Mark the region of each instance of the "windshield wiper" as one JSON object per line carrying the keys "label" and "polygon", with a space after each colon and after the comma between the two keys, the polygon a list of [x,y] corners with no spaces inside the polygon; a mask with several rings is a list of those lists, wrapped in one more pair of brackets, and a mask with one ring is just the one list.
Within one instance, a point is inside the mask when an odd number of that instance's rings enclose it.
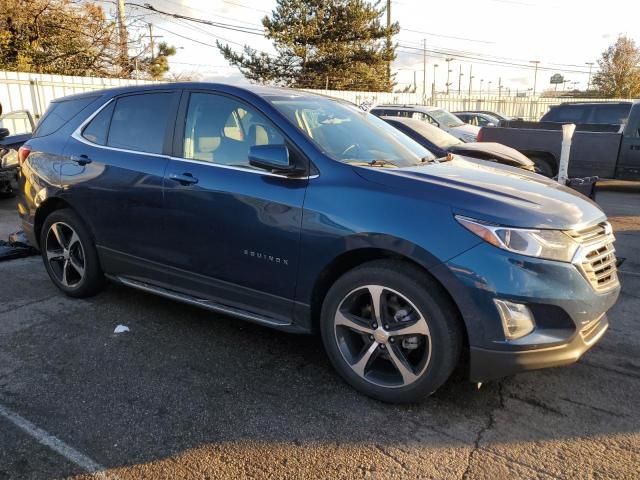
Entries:
{"label": "windshield wiper", "polygon": [[369,166],[389,166],[397,167],[397,165],[389,161],[382,159],[376,159],[369,162],[368,163]]}

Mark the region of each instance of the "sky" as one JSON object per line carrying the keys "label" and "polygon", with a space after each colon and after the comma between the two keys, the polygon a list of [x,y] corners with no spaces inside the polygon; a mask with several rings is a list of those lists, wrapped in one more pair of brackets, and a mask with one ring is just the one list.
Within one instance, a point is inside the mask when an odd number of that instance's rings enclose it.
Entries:
{"label": "sky", "polygon": [[[586,88],[589,76],[587,62],[596,62],[602,52],[622,34],[630,36],[640,45],[640,0],[610,0],[606,2],[591,0],[392,0],[392,21],[400,23],[400,32],[394,39],[398,46],[397,57],[392,66],[398,89],[413,84],[415,76],[419,92],[423,84],[423,62],[422,45],[425,38],[428,50],[455,52],[452,56],[429,51],[426,66],[428,92],[434,79],[438,92],[445,89],[447,70],[446,57],[452,58],[449,64],[449,79],[451,92],[457,92],[459,84],[463,93],[469,89],[469,72],[472,68],[472,88],[496,91],[499,83],[510,90],[524,91],[533,88],[535,70],[531,60],[540,61],[536,85],[538,92],[551,87],[549,80],[554,73],[563,74],[567,88]],[[245,43],[261,51],[274,52],[271,42],[261,36],[191,23],[150,12],[127,3],[127,17],[153,24],[158,41],[165,41],[179,48],[170,61],[171,72],[196,74],[205,81],[243,82],[243,78],[237,69],[229,65],[215,46],[216,38],[227,41],[238,51]],[[127,0],[133,3],[149,3],[159,10],[245,27],[261,28],[261,19],[275,7],[276,0]]]}

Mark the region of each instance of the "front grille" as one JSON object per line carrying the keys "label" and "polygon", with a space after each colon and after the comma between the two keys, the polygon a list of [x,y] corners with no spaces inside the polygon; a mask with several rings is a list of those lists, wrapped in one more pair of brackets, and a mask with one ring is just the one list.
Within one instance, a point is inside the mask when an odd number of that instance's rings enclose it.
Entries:
{"label": "front grille", "polygon": [[578,230],[568,232],[570,236],[580,244],[580,248],[577,257],[577,264],[583,274],[595,290],[601,292],[612,288],[618,285],[618,280],[616,268],[616,264],[615,249],[613,244],[615,240],[610,224],[607,221],[602,223]]}

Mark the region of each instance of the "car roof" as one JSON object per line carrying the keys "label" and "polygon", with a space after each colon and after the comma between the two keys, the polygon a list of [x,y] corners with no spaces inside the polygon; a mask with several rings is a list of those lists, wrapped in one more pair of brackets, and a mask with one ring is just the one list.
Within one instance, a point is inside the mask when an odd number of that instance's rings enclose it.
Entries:
{"label": "car roof", "polygon": [[244,92],[253,94],[262,97],[307,97],[311,99],[320,97],[327,98],[326,96],[310,92],[290,88],[253,85],[239,86],[230,84],[209,82],[180,82],[168,83],[159,83],[134,85],[105,89],[89,91],[58,98],[52,101],[56,102],[95,97],[103,95],[107,95],[111,97],[129,93],[137,93],[151,91],[159,91],[187,89],[220,90],[239,93]]}
{"label": "car roof", "polygon": [[411,118],[406,117],[388,116],[381,116],[380,118],[386,121],[391,123],[396,122],[405,125],[413,130],[418,131],[418,133],[425,131],[431,131],[435,133],[445,132],[437,126],[430,124],[422,120]]}
{"label": "car roof", "polygon": [[611,101],[599,102],[564,102],[558,105],[554,105],[549,108],[556,108],[564,106],[584,106],[607,105],[629,105],[640,102],[640,100],[630,100],[628,101]]}
{"label": "car roof", "polygon": [[428,111],[443,110],[439,107],[419,105],[395,104],[384,104],[380,105],[376,105],[370,109],[395,109],[399,108],[404,109],[420,111]]}

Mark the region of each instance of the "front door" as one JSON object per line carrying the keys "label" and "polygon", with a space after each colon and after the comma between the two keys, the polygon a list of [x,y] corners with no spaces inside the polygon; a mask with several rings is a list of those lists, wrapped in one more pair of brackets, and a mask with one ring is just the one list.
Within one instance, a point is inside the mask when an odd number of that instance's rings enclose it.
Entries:
{"label": "front door", "polygon": [[308,180],[304,178],[289,178],[249,166],[248,151],[252,145],[282,144],[286,141],[277,128],[253,107],[226,95],[193,91],[183,96],[176,129],[177,141],[165,175],[165,238],[170,255],[166,259],[173,284],[181,290],[232,306],[275,317],[290,318],[299,263],[300,234],[304,196]]}

